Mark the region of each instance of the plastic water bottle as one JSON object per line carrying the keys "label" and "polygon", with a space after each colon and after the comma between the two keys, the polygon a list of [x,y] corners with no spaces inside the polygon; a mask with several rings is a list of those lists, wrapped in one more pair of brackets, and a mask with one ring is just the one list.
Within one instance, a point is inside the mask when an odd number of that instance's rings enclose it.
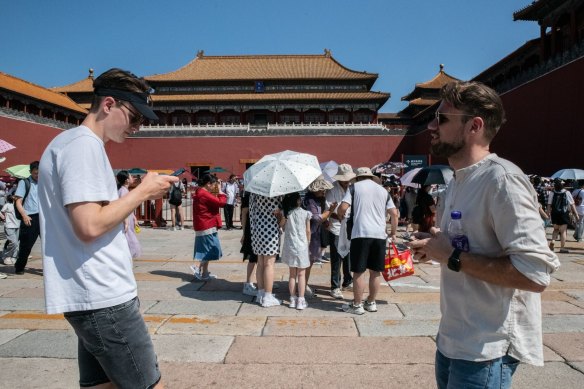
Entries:
{"label": "plastic water bottle", "polygon": [[465,252],[469,252],[469,242],[465,232],[462,225],[462,213],[459,211],[451,211],[451,219],[449,223],[448,229],[448,233],[453,247]]}

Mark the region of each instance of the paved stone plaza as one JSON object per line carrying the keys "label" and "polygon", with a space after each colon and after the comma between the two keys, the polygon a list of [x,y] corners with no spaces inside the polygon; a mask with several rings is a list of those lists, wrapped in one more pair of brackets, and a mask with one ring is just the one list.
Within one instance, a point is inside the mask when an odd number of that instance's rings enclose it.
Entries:
{"label": "paved stone plaza", "polygon": [[[303,312],[286,307],[263,308],[241,293],[246,267],[239,254],[241,230],[221,231],[220,236],[224,253],[223,259],[209,267],[219,278],[210,282],[194,282],[190,269],[194,236],[192,230],[170,231],[143,228],[140,237],[145,254],[134,262],[142,309],[151,332],[166,388],[223,387],[250,388],[352,388],[356,387],[433,388],[435,340],[439,319],[439,267],[428,264],[417,265],[416,275],[383,286],[378,301],[378,312],[355,317],[339,310],[342,302],[327,296],[331,269],[327,264],[313,268],[310,284],[316,287],[318,296],[308,301],[309,307]],[[42,268],[40,246],[37,242],[26,275],[14,276],[12,266],[0,265],[0,270],[8,274],[8,278],[0,280],[0,388],[77,388],[76,338],[62,315],[44,315]],[[567,245],[571,253],[559,255],[563,266],[553,277],[552,285],[543,293],[543,322],[546,366],[541,369],[522,364],[516,374],[514,388],[582,388],[584,380],[584,244],[570,241]],[[276,295],[287,300],[287,265],[276,264]],[[344,291],[345,300],[352,299],[352,293]]]}

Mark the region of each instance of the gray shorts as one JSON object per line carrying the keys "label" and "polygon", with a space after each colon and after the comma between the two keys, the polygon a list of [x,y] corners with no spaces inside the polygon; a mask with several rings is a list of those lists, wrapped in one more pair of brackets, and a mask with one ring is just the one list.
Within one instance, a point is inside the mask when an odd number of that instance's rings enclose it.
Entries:
{"label": "gray shorts", "polygon": [[112,307],[88,311],[67,312],[64,317],[71,324],[78,338],[78,362],[80,374],[80,387],[87,387],[112,382],[118,389],[129,388],[153,388],[160,380],[161,376],[158,366],[157,359],[149,333],[139,309],[140,304],[137,297],[129,301]]}

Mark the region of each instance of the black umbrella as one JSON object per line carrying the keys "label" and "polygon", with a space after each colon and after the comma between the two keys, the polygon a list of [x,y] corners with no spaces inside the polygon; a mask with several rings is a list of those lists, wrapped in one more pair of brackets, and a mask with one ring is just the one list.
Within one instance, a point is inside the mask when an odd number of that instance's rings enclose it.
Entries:
{"label": "black umbrella", "polygon": [[423,186],[435,184],[447,184],[453,177],[454,172],[452,168],[446,165],[431,165],[433,166],[424,167],[413,177],[412,182],[417,183]]}

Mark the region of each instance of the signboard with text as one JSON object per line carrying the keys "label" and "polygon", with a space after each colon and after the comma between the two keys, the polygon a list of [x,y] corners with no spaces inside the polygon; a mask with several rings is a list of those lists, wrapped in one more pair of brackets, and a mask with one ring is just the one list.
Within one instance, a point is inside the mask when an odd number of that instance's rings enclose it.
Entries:
{"label": "signboard with text", "polygon": [[415,168],[428,166],[428,159],[427,155],[404,155],[403,157],[403,161],[408,167],[404,168],[404,172],[406,172]]}

